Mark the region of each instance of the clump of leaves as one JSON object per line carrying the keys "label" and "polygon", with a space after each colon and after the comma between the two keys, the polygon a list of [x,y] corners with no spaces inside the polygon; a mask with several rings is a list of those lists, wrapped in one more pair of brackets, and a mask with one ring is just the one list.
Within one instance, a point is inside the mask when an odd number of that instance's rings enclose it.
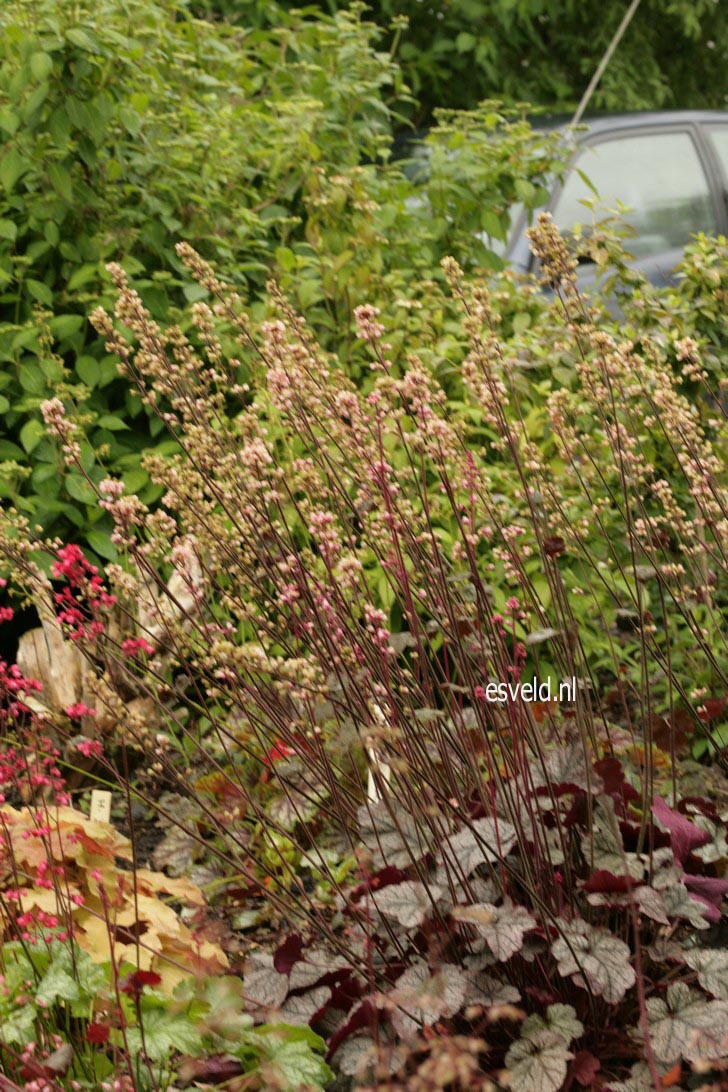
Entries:
{"label": "clump of leaves", "polygon": [[238,979],[225,976],[187,978],[170,993],[162,987],[159,974],[138,970],[130,963],[100,965],[72,943],[55,940],[46,946],[11,941],[0,946],[0,963],[4,977],[0,1003],[3,1031],[1,1054],[3,1072],[15,1078],[48,1080],[52,1089],[97,1089],[119,1075],[130,1090],[166,1089],[175,1078],[185,1087],[203,1081],[213,1084],[226,1080],[229,1088],[297,1090],[304,1086],[321,1090],[331,1075],[321,1056],[323,1041],[307,1028],[278,1024],[253,1028]]}

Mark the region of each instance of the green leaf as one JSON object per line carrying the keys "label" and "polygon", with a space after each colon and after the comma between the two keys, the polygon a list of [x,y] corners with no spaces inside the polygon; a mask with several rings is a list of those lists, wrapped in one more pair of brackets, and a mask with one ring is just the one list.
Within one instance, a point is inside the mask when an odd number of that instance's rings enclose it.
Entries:
{"label": "green leaf", "polygon": [[296,255],[290,248],[281,246],[276,249],[275,254],[276,260],[283,270],[290,272],[295,269],[297,262]]}
{"label": "green leaf", "polygon": [[123,476],[125,486],[127,494],[136,494],[148,484],[149,479],[147,472],[140,468],[139,469],[127,471]]}
{"label": "green leaf", "polygon": [[33,298],[49,307],[53,305],[53,294],[50,288],[42,282],[28,277],[25,283],[28,291]]}
{"label": "green leaf", "polygon": [[98,530],[92,530],[87,533],[87,539],[90,546],[99,556],[105,560],[116,562],[119,556],[115,545],[110,541],[109,532],[105,532]]}
{"label": "green leaf", "polygon": [[477,43],[477,38],[471,33],[464,31],[458,34],[455,43],[457,51],[461,53],[471,52],[475,47]]}
{"label": "green leaf", "polygon": [[19,117],[6,105],[0,108],[0,128],[6,133],[11,136],[17,131],[20,123]]}
{"label": "green leaf", "polygon": [[95,358],[88,356],[83,356],[76,359],[75,370],[82,382],[92,389],[98,384],[100,376],[100,364]]}
{"label": "green leaf", "polygon": [[30,1004],[19,1007],[14,1007],[10,1010],[2,1009],[2,1034],[3,1042],[7,1044],[21,1044],[25,1047],[28,1043],[36,1039],[35,1028],[36,1009]]}
{"label": "green leaf", "polygon": [[84,324],[84,318],[82,315],[70,314],[62,314],[51,319],[49,324],[51,332],[57,340],[62,340],[71,336],[79,331]]}
{"label": "green leaf", "polygon": [[24,453],[21,447],[10,441],[0,439],[0,462],[5,461],[18,461],[22,463],[24,460]]}
{"label": "green leaf", "polygon": [[314,1053],[309,1044],[302,1041],[290,1041],[282,1043],[270,1056],[270,1064],[266,1067],[268,1079],[271,1087],[277,1087],[295,1092],[306,1086],[323,1089],[333,1078],[332,1072],[322,1057]]}
{"label": "green leaf", "polygon": [[64,482],[66,490],[71,497],[76,500],[91,505],[96,504],[97,500],[96,493],[88,481],[79,474],[68,474]]}
{"label": "green leaf", "polygon": [[19,371],[19,382],[24,391],[29,394],[40,395],[46,393],[46,380],[39,362],[35,361],[31,362],[27,360],[21,363]]}
{"label": "green leaf", "polygon": [[17,226],[14,221],[7,219],[0,219],[0,238],[6,239],[13,242],[17,236]]}
{"label": "green leaf", "polygon": [[139,114],[133,108],[123,105],[118,108],[118,117],[124,127],[129,134],[133,136],[138,135],[142,125],[142,121]]}
{"label": "green leaf", "polygon": [[31,93],[24,103],[22,109],[21,114],[23,121],[27,124],[48,96],[49,88],[49,83],[42,83]]}
{"label": "green leaf", "polygon": [[58,999],[69,1002],[81,1000],[81,991],[77,982],[65,968],[60,961],[53,961],[35,990],[35,999],[46,1005],[50,1005]]}
{"label": "green leaf", "polygon": [[96,39],[81,28],[78,27],[69,29],[66,33],[66,38],[73,44],[84,50],[93,53],[99,53],[100,49]]}
{"label": "green leaf", "polygon": [[303,1087],[310,1086],[322,1090],[334,1077],[321,1055],[316,1052],[325,1050],[324,1041],[309,1028],[283,1024],[260,1026],[253,1031],[243,1033],[236,1049],[232,1048],[229,1052],[244,1059],[248,1059],[251,1048],[261,1056],[259,1068],[266,1087],[280,1088],[284,1092],[298,1092]]}
{"label": "green leaf", "polygon": [[88,263],[81,266],[72,273],[68,281],[68,287],[69,291],[74,291],[94,280],[98,275],[98,265],[94,263]]}
{"label": "green leaf", "polygon": [[536,193],[536,187],[529,181],[525,179],[516,179],[514,186],[518,199],[529,208],[533,203]]}
{"label": "green leaf", "polygon": [[60,197],[70,204],[73,199],[73,186],[70,174],[66,168],[58,163],[51,163],[48,168],[48,172],[52,187]]}
{"label": "green leaf", "polygon": [[20,440],[23,447],[28,455],[32,452],[38,444],[46,435],[44,425],[38,419],[31,419],[24,424],[20,431]]}
{"label": "green leaf", "polygon": [[30,163],[24,159],[16,147],[12,146],[6,152],[5,150],[0,158],[0,182],[7,194],[12,192],[18,180],[30,168]]}
{"label": "green leaf", "polygon": [[45,80],[50,74],[53,68],[53,62],[51,57],[45,52],[37,52],[31,55],[29,63],[31,72],[34,78],[39,81]]}
{"label": "green leaf", "polygon": [[182,290],[186,300],[191,303],[208,298],[209,294],[208,290],[201,285],[196,283],[189,283],[184,285]]}
{"label": "green leaf", "polygon": [[119,416],[111,414],[105,414],[100,417],[96,423],[98,427],[105,428],[111,431],[129,430],[129,425]]}
{"label": "green leaf", "polygon": [[172,1050],[198,1057],[203,1048],[203,1036],[185,1012],[171,1012],[163,1007],[150,1008],[146,1004],[142,1011],[143,1041],[138,1027],[129,1028],[126,1033],[131,1054],[138,1054],[144,1047],[151,1060],[158,1062],[166,1060]]}

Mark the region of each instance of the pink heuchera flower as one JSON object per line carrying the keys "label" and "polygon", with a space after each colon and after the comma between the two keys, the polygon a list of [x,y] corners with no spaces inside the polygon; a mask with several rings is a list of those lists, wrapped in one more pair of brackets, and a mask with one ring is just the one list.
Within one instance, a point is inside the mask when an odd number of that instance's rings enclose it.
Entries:
{"label": "pink heuchera flower", "polygon": [[134,657],[140,653],[151,655],[154,651],[153,646],[143,638],[138,637],[136,638],[128,638],[123,641],[121,645],[121,649],[124,655],[130,657]]}
{"label": "pink heuchera flower", "polygon": [[96,710],[87,706],[82,701],[65,708],[64,712],[70,719],[79,719],[85,716],[92,717],[96,715]]}
{"label": "pink heuchera flower", "polygon": [[88,739],[84,739],[77,744],[77,750],[86,757],[94,757],[98,758],[102,756],[103,752],[101,743],[97,740]]}

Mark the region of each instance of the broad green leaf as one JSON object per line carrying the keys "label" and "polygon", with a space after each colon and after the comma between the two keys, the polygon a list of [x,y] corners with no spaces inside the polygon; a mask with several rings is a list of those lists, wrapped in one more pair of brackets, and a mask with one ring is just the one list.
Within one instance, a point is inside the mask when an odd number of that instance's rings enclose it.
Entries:
{"label": "broad green leaf", "polygon": [[67,475],[64,480],[65,487],[69,495],[80,502],[92,505],[97,503],[97,497],[93,488],[86,479],[79,474],[72,473]]}
{"label": "broad green leaf", "polygon": [[99,556],[105,560],[116,562],[118,559],[118,552],[115,546],[110,540],[110,532],[105,532],[98,530],[89,530],[86,536],[90,546]]}
{"label": "broad green leaf", "polygon": [[33,298],[50,307],[53,303],[53,294],[50,288],[44,283],[29,277],[25,282],[28,291]]}
{"label": "broad green leaf", "polygon": [[[33,361],[25,360],[21,365],[18,373],[20,385],[26,393],[36,395],[46,394],[47,389],[46,379],[39,361],[35,360]],[[32,331],[33,334],[37,337],[37,333]]]}
{"label": "broad green leaf", "polygon": [[151,1059],[156,1062],[164,1062],[172,1051],[198,1056],[202,1052],[203,1042],[201,1033],[185,1012],[174,1012],[165,1007],[151,1007],[145,1006],[142,1011],[143,1041],[139,1027],[132,1027],[126,1030],[129,1047],[133,1054],[139,1053],[144,1048]]}
{"label": "broad green leaf", "polygon": [[85,320],[82,315],[70,314],[62,314],[51,319],[49,325],[52,333],[57,339],[62,340],[71,336],[79,331],[84,324]]}
{"label": "broad green leaf", "polygon": [[97,40],[83,29],[79,27],[75,27],[66,31],[66,38],[75,45],[82,49],[92,53],[99,53],[100,49]]}
{"label": "broad green leaf", "polygon": [[51,163],[48,168],[48,172],[52,187],[60,197],[62,197],[67,203],[71,203],[73,199],[73,186],[70,174],[66,168],[60,163]]}
{"label": "broad green leaf", "polygon": [[78,1001],[82,999],[82,993],[78,983],[72,975],[63,965],[60,960],[52,962],[34,992],[35,999],[49,1005],[58,1000],[69,1002]]}
{"label": "broad green leaf", "polygon": [[0,109],[0,128],[6,133],[11,136],[17,131],[20,123],[19,117],[7,106],[2,106]]}
{"label": "broad green leaf", "polygon": [[31,55],[29,63],[31,72],[34,78],[39,81],[45,80],[51,72],[53,67],[53,62],[51,57],[45,52],[37,52]]}
{"label": "broad green leaf", "polygon": [[464,31],[458,34],[455,43],[457,51],[461,53],[471,52],[475,47],[477,43],[477,38],[471,33]]}
{"label": "broad green leaf", "polygon": [[26,452],[29,454],[34,450],[41,440],[45,438],[45,428],[42,422],[37,419],[29,419],[22,427],[19,434],[21,443]]}
{"label": "broad green leaf", "polygon": [[80,378],[88,387],[92,389],[98,384],[100,377],[100,365],[97,359],[90,356],[77,357],[75,364],[75,369]]}
{"label": "broad green leaf", "polygon": [[128,430],[129,426],[121,417],[111,414],[105,414],[98,418],[97,423],[98,427],[104,428],[113,431]]}
{"label": "broad green leaf", "polygon": [[18,1044],[24,1047],[35,1038],[35,1028],[36,1010],[32,1004],[27,1004],[19,1007],[15,1006],[0,1009],[0,1022],[2,1026],[2,1041],[7,1044]]}
{"label": "broad green leaf", "polygon": [[7,194],[12,192],[18,180],[31,166],[30,162],[23,157],[15,146],[4,151],[0,157],[0,182]]}

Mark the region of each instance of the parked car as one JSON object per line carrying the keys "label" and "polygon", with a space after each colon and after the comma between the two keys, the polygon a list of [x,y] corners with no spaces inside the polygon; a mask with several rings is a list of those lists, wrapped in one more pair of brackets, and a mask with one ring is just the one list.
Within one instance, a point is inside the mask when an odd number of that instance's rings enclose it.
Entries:
{"label": "parked car", "polygon": [[[619,204],[629,207],[622,217],[634,232],[625,245],[635,259],[634,263],[654,285],[668,284],[675,280],[675,269],[692,234],[728,234],[728,111],[681,111],[617,115],[586,121],[587,130],[575,134],[576,145],[573,160],[561,183],[555,187],[547,207],[559,228],[567,234],[577,222],[585,226]],[[534,272],[537,264],[524,237],[529,218],[524,209],[513,209],[513,230],[504,254],[506,261],[521,272]],[[588,282],[594,274],[588,268],[580,270],[580,280]],[[583,201],[597,201],[593,212]]]}

